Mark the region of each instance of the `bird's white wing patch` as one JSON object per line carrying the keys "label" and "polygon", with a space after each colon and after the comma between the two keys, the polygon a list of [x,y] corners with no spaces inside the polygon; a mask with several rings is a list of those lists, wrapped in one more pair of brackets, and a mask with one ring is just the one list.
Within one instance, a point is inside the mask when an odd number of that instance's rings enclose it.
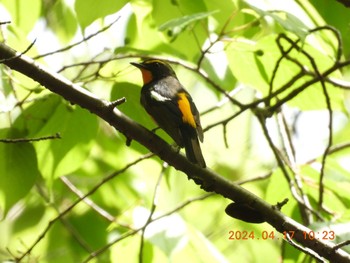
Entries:
{"label": "bird's white wing patch", "polygon": [[150,93],[152,99],[156,100],[157,101],[162,102],[167,101],[172,99],[163,96],[157,92],[153,90]]}

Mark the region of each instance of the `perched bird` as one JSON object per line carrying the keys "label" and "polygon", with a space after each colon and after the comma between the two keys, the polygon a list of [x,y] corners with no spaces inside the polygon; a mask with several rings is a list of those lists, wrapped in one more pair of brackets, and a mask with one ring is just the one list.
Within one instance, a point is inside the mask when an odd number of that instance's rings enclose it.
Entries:
{"label": "perched bird", "polygon": [[169,64],[161,60],[155,59],[149,59],[139,63],[130,63],[140,69],[142,74],[144,84],[141,91],[141,104],[158,125],[162,129],[169,134],[179,147],[185,147],[186,153],[188,160],[204,168],[207,167],[201,151],[199,140],[203,143],[203,131],[201,125],[198,111],[189,93],[187,92],[179,81],[174,71]]}

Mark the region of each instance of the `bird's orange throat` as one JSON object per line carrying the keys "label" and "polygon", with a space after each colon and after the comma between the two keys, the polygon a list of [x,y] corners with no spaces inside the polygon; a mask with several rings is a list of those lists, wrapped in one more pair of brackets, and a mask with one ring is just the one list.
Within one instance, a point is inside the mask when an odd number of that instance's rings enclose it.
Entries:
{"label": "bird's orange throat", "polygon": [[144,84],[145,85],[151,82],[153,79],[152,73],[148,70],[144,69],[141,69],[142,76]]}

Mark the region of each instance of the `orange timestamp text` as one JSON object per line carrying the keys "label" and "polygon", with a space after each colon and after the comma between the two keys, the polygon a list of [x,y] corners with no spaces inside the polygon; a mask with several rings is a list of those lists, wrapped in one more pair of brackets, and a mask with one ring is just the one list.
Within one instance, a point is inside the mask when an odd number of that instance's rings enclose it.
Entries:
{"label": "orange timestamp text", "polygon": [[[274,231],[262,231],[258,233],[254,231],[240,230],[232,231],[232,230],[228,232],[228,239],[231,240],[280,240],[279,236],[281,236],[281,239],[293,239],[295,235],[296,231],[286,231],[282,232],[282,236],[280,235]],[[302,231],[302,237],[306,240],[334,240],[335,238],[335,232],[333,231],[323,230],[325,231]]]}

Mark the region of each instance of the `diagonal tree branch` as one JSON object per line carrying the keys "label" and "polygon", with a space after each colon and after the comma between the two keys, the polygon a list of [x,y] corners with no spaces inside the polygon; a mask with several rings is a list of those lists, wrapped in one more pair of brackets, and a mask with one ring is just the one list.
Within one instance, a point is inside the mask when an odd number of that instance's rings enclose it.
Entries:
{"label": "diagonal tree branch", "polygon": [[209,169],[203,169],[189,162],[184,156],[180,154],[164,141],[153,133],[131,119],[117,109],[111,109],[109,102],[100,99],[88,91],[38,64],[30,58],[24,55],[18,56],[19,53],[10,48],[4,44],[0,44],[0,59],[4,61],[4,64],[15,70],[20,72],[38,82],[53,92],[61,96],[70,102],[78,105],[97,115],[107,122],[129,139],[136,141],[157,155],[163,160],[176,169],[186,173],[189,179],[193,179],[201,188],[209,192],[215,192],[233,201],[246,204],[250,207],[259,212],[269,224],[273,226],[278,232],[291,231],[294,233],[293,239],[301,245],[314,251],[320,256],[325,258],[333,262],[343,263],[350,261],[350,255],[340,249],[334,250],[333,248],[334,244],[316,239],[306,239],[304,233],[309,233],[310,229],[307,228],[281,213],[276,207],[266,202],[238,185],[231,182],[219,175]]}

